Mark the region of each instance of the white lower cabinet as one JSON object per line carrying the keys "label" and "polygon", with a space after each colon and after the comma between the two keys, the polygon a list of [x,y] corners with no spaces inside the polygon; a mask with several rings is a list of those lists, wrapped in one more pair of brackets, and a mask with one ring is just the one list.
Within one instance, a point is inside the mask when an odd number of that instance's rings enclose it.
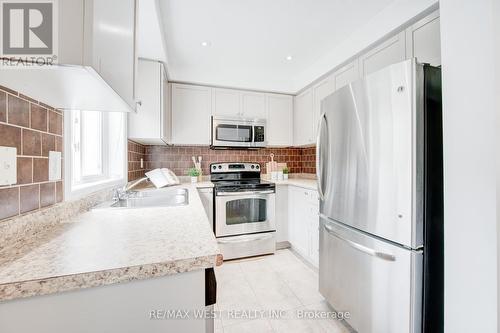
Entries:
{"label": "white lower cabinet", "polygon": [[276,236],[276,241],[281,248],[283,242],[289,242],[288,211],[289,201],[288,190],[288,186],[276,186],[275,205]]}
{"label": "white lower cabinet", "polygon": [[212,187],[208,188],[198,188],[198,192],[209,221],[212,231],[214,228],[213,222],[214,212],[213,191]]}
{"label": "white lower cabinet", "polygon": [[289,241],[293,249],[297,252],[312,264],[317,267],[319,258],[319,218],[318,214],[319,210],[318,191],[301,188],[294,186],[288,186],[288,225]]}

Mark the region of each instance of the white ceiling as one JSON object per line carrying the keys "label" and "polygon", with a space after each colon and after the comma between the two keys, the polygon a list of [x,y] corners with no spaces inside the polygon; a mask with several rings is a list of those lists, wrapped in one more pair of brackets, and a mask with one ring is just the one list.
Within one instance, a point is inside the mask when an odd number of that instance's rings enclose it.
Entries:
{"label": "white ceiling", "polygon": [[[360,51],[408,20],[417,15],[431,4],[435,4],[438,0],[142,0],[138,3],[145,2],[139,10],[139,54],[143,57],[156,59],[166,62],[170,80],[229,87],[291,93],[295,93],[323,74],[339,65],[355,52],[346,57],[346,53]],[[200,44],[206,40],[211,44],[206,48]],[[290,61],[286,60],[287,55],[294,58]],[[157,36],[164,36],[160,42]],[[342,54],[342,59],[336,56]]]}

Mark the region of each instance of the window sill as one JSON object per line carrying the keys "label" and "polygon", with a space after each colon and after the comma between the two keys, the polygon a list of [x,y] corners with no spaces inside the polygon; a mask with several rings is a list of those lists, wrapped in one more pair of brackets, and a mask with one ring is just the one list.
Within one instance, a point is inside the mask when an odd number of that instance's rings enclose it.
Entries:
{"label": "window sill", "polygon": [[[119,179],[107,179],[94,182],[90,183],[82,184],[75,186],[71,187],[66,193],[70,193],[66,198],[67,201],[72,201],[80,199],[86,196],[95,192],[109,188],[110,189],[114,187],[126,185],[126,180],[123,178]],[[71,186],[71,184],[68,185]]]}

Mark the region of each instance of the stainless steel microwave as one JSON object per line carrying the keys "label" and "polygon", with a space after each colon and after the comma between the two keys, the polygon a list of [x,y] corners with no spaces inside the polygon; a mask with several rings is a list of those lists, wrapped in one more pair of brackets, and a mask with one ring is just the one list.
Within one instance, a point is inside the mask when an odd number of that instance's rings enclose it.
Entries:
{"label": "stainless steel microwave", "polygon": [[266,120],[262,119],[237,118],[233,117],[212,116],[211,147],[215,149],[242,148],[261,148],[266,147]]}

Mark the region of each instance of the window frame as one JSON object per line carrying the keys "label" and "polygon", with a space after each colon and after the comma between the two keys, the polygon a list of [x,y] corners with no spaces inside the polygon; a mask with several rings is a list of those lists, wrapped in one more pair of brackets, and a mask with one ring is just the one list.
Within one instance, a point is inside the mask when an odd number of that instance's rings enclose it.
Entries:
{"label": "window frame", "polygon": [[[121,157],[122,155],[121,170],[121,176],[117,178],[110,175],[109,150],[110,143],[109,135],[111,123],[108,112],[102,112],[101,116],[102,136],[101,144],[102,168],[102,175],[90,176],[83,177],[81,182],[75,183],[73,179],[74,152],[73,151],[73,111],[65,111],[67,112],[64,118],[64,184],[65,200],[69,201],[79,199],[87,195],[103,189],[120,186],[126,184],[128,176],[128,170],[127,165],[128,161],[127,148],[127,115],[122,113],[122,123],[123,127],[121,130],[123,134],[121,140],[122,148]],[[82,144],[80,141],[80,153]],[[84,125],[80,121],[80,126]]]}

